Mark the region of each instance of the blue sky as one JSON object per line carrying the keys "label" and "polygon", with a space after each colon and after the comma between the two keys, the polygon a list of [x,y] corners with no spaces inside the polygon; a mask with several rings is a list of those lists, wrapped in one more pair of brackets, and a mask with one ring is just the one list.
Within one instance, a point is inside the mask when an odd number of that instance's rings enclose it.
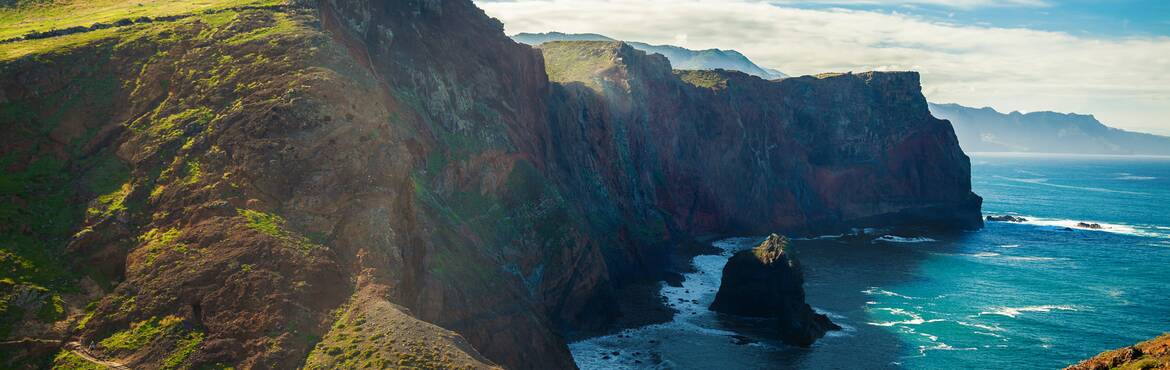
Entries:
{"label": "blue sky", "polygon": [[939,21],[946,21],[964,24],[1014,28],[1026,28],[1086,35],[1097,35],[1115,37],[1144,36],[1170,36],[1170,0],[1115,0],[1109,1],[1093,0],[1001,1],[855,1],[843,0],[839,1],[775,1],[776,5],[815,9],[844,8],[874,11],[901,12]]}
{"label": "blue sky", "polygon": [[1053,111],[1092,114],[1106,124],[1124,129],[1170,135],[1170,0],[792,0],[476,0],[488,14],[503,21],[507,33],[532,32],[597,33],[624,40],[676,45],[694,49],[718,48],[739,50],[758,64],[793,75],[870,70],[913,70],[922,73],[924,94],[933,102],[992,108],[1005,112]]}

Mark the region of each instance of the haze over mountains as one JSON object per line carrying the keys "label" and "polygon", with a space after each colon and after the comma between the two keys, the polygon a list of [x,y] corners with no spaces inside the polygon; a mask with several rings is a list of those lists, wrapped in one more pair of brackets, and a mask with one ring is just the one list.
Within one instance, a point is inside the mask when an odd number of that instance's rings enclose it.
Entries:
{"label": "haze over mountains", "polygon": [[934,116],[951,121],[961,145],[966,152],[1015,152],[1138,155],[1170,155],[1170,137],[1127,131],[1106,126],[1097,120],[1094,116],[1071,113],[1042,112],[1022,113],[1018,112],[1002,113],[990,108],[971,108],[956,104],[932,104],[929,108]]}
{"label": "haze over mountains", "polygon": [[[744,55],[734,50],[709,49],[705,50],[693,50],[671,45],[654,45],[638,42],[625,41],[636,49],[652,54],[656,53],[666,56],[674,68],[689,70],[705,70],[722,69],[739,71],[768,80],[789,77],[788,75],[774,69],[765,68],[757,65]],[[619,41],[600,34],[569,34],[558,32],[547,33],[522,33],[511,36],[515,41],[535,46],[552,41]]]}

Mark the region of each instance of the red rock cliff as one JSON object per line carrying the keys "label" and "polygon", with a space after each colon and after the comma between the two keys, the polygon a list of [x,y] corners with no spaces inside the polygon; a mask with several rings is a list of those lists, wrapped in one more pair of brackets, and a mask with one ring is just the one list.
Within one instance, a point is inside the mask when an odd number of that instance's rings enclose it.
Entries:
{"label": "red rock cliff", "polygon": [[[699,233],[819,232],[854,226],[896,223],[950,228],[979,227],[979,198],[970,192],[969,167],[949,125],[929,116],[914,73],[873,73],[769,82],[732,72],[676,72],[662,56],[648,56],[621,44],[553,44],[538,50],[510,41],[499,24],[466,0],[365,1],[328,0],[310,7],[232,10],[229,15],[142,25],[81,46],[6,62],[0,67],[0,133],[19,139],[0,144],[6,173],[3,197],[5,223],[4,240],[39,240],[63,265],[95,267],[87,274],[21,278],[0,287],[6,298],[49,285],[8,337],[77,337],[87,343],[102,343],[98,355],[137,367],[228,364],[246,368],[320,368],[382,365],[504,367],[540,369],[574,367],[562,335],[612,319],[614,288],[635,280],[659,278],[672,247]],[[66,314],[39,324],[32,313],[57,298]],[[148,334],[150,340],[125,343],[124,338]]]}

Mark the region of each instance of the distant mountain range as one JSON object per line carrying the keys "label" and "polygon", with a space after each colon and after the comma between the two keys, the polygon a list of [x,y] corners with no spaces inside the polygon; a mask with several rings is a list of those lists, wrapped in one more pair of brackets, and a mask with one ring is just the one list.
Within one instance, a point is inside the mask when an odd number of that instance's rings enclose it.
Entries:
{"label": "distant mountain range", "polygon": [[[790,77],[779,71],[758,66],[745,56],[734,50],[709,49],[705,50],[693,50],[671,45],[653,45],[639,42],[625,41],[636,49],[649,53],[656,53],[665,55],[675,69],[692,70],[705,70],[722,69],[739,71],[769,80]],[[569,34],[557,32],[547,33],[520,33],[511,37],[518,42],[535,46],[552,41],[619,41],[600,34]]]}
{"label": "distant mountain range", "polygon": [[930,109],[934,116],[951,121],[963,149],[967,152],[1018,152],[1134,155],[1170,155],[1170,137],[1126,131],[1106,126],[1090,115],[1044,112],[1022,113],[1018,112],[1002,113],[990,108],[972,108],[954,104],[932,104]]}

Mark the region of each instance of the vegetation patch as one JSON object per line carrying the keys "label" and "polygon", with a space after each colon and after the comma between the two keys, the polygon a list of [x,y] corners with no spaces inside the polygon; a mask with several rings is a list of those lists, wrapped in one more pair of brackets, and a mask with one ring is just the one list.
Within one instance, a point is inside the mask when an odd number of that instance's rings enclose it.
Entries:
{"label": "vegetation patch", "polygon": [[307,252],[320,246],[308,238],[299,234],[289,231],[286,225],[287,223],[284,218],[274,214],[248,209],[238,209],[238,214],[244,218],[248,227],[259,232],[279,240],[286,244],[302,251]]}
{"label": "vegetation patch", "polygon": [[620,44],[616,42],[604,41],[556,41],[544,43],[538,47],[544,55],[546,71],[551,81],[565,84],[575,82],[580,82],[600,93],[603,89],[598,72],[615,65],[616,49]]}
{"label": "vegetation patch", "polygon": [[140,349],[156,340],[158,338],[176,329],[181,324],[182,319],[176,316],[168,316],[161,318],[153,317],[149,319],[131,324],[129,329],[117,332],[99,342],[102,347],[107,350],[118,351],[134,351]]}
{"label": "vegetation patch", "polygon": [[89,361],[68,350],[62,350],[54,357],[52,369],[57,370],[107,370],[108,367],[98,364]]}
{"label": "vegetation patch", "polygon": [[133,1],[111,0],[7,0],[16,3],[9,6],[0,7],[0,39],[8,39],[36,31],[45,31],[65,29],[78,26],[87,27],[96,23],[112,23],[125,19],[135,19],[143,17],[153,18],[195,13],[241,6],[261,6],[282,4],[283,0],[204,0],[194,1],[172,0],[139,0]]}
{"label": "vegetation patch", "polygon": [[155,228],[140,236],[139,239],[143,246],[146,256],[146,265],[152,264],[155,260],[164,250],[169,249],[184,253],[190,250],[187,245],[178,241],[181,236],[181,231],[175,228],[171,228],[163,230]]}
{"label": "vegetation patch", "polygon": [[726,89],[728,80],[724,74],[720,72],[711,70],[677,70],[673,72],[683,81],[694,86],[703,88],[721,90]]}
{"label": "vegetation patch", "polygon": [[162,369],[179,369],[195,351],[198,350],[205,337],[204,332],[195,331],[189,333],[185,338],[178,341],[176,345],[176,349],[164,360]]}

